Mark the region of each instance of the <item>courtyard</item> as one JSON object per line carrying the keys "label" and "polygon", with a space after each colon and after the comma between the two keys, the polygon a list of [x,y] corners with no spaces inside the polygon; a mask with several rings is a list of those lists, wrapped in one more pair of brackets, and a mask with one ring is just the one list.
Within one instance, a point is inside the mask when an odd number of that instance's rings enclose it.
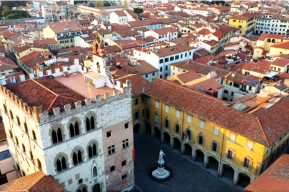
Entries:
{"label": "courtyard", "polygon": [[[197,191],[195,192],[209,191],[243,191],[243,186],[235,186],[232,182],[230,175],[224,174],[223,177],[218,177],[217,171],[213,165],[205,169],[201,161],[192,161],[189,156],[183,155],[181,157],[179,150],[172,149],[166,144],[161,144],[157,138],[153,138],[147,135],[135,134],[134,138],[135,150],[135,184],[145,192],[176,192],[180,191],[185,192],[190,192]],[[152,168],[157,166],[157,162],[160,150],[162,150],[165,154],[164,158],[166,167],[167,166],[172,170],[172,177],[165,181],[159,182],[152,179],[149,173],[152,169]]]}

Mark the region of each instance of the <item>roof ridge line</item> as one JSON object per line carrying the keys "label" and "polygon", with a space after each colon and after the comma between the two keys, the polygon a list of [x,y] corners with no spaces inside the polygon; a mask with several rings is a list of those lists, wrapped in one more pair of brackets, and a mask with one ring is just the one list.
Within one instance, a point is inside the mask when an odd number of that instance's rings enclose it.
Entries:
{"label": "roof ridge line", "polygon": [[269,146],[270,146],[269,142],[264,130],[262,125],[258,117],[256,117],[258,123],[261,129],[263,135],[264,135],[266,142],[268,145]]}
{"label": "roof ridge line", "polygon": [[46,87],[40,83],[33,79],[30,80],[32,81],[40,86],[50,92],[56,96],[60,96],[59,95]]}
{"label": "roof ridge line", "polygon": [[[198,94],[199,95],[205,96],[209,98],[211,98],[221,103],[222,102],[218,99],[214,97],[208,96],[209,95],[199,93],[199,92],[189,88],[185,86],[176,84],[168,80],[163,79],[159,78],[160,79],[173,85],[177,86],[181,88],[183,88],[187,90]],[[223,102],[222,103],[223,105]]]}
{"label": "roof ridge line", "polygon": [[50,105],[49,106],[47,110],[48,112],[52,106],[55,102],[59,96],[60,95],[56,95],[54,99]]}

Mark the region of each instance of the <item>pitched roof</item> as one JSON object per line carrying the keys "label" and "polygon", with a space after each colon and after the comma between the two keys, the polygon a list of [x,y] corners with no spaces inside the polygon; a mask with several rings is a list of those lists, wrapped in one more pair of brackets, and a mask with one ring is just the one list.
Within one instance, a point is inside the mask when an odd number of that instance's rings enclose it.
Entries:
{"label": "pitched roof", "polygon": [[86,98],[81,95],[65,86],[54,79],[55,78],[45,77],[46,78],[35,79],[31,79],[18,83],[5,86],[17,96],[25,102],[30,106],[35,106],[39,107],[42,106],[42,111],[50,111],[54,108],[60,107],[61,109],[65,104],[70,104],[73,106],[74,102],[83,100]]}
{"label": "pitched roof", "polygon": [[66,20],[64,21],[63,21],[55,23],[49,23],[48,25],[54,32],[54,33],[58,34],[56,33],[64,33],[76,31],[81,31],[81,29],[82,29],[80,25],[77,21],[73,20]]}
{"label": "pitched roof", "polygon": [[125,83],[127,80],[131,82],[132,84],[132,94],[133,96],[137,96],[141,94],[142,94],[143,90],[143,88],[149,84],[148,81],[139,74],[131,74],[115,79],[115,81],[120,81],[121,83]]}
{"label": "pitched roof", "polygon": [[284,154],[278,159],[255,180],[248,186],[244,189],[247,191],[262,192],[281,191],[284,192],[289,191],[289,174],[288,176],[289,170],[289,156],[288,154]]}
{"label": "pitched roof", "polygon": [[4,57],[0,57],[0,71],[2,71],[14,69],[18,68],[18,66],[9,58]]}
{"label": "pitched roof", "polygon": [[283,67],[287,66],[288,64],[289,66],[289,59],[281,58],[277,58],[276,60],[272,62],[272,65]]}
{"label": "pitched roof", "polygon": [[16,179],[7,183],[3,185],[0,185],[0,191],[11,192],[52,192],[50,191],[57,192],[65,192],[65,189],[58,183],[56,181],[52,176],[47,176],[45,175],[41,172],[35,172],[35,173]]}
{"label": "pitched roof", "polygon": [[163,57],[176,54],[184,52],[193,50],[195,48],[188,46],[190,45],[185,45],[183,46],[174,46],[161,48],[156,51],[154,51],[152,52],[160,57]]}
{"label": "pitched roof", "polygon": [[[262,119],[258,120],[261,117],[250,114],[245,113],[237,110],[233,108],[229,108],[223,105],[224,102],[210,96],[206,95],[169,81],[157,78],[156,77],[145,89],[145,94],[149,96],[173,106],[190,114],[198,117],[204,120],[212,122],[219,126],[223,127],[233,132],[244,136],[245,137],[262,144],[266,146],[270,146],[275,142],[276,136],[271,137],[271,130],[273,133],[277,131],[281,134],[285,133],[283,128],[275,127],[269,124]],[[286,121],[287,118],[284,118],[283,122]],[[285,99],[287,100],[289,106],[289,99]],[[272,121],[273,118],[269,119]]]}
{"label": "pitched roof", "polygon": [[259,40],[263,41],[267,38],[281,39],[284,37],[282,35],[276,34],[262,33],[258,39]]}
{"label": "pitched roof", "polygon": [[178,32],[178,30],[172,27],[168,27],[166,28],[162,28],[154,30],[154,32],[160,35],[163,35],[168,33],[171,32],[171,33]]}

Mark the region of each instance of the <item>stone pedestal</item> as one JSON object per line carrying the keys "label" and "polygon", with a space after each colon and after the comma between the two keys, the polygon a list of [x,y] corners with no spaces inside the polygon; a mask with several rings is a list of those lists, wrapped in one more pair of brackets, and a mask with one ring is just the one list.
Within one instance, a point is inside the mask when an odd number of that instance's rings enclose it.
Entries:
{"label": "stone pedestal", "polygon": [[159,165],[159,167],[155,170],[152,172],[152,176],[159,180],[162,180],[168,178],[170,176],[170,172],[164,168],[164,160],[162,159],[158,161]]}

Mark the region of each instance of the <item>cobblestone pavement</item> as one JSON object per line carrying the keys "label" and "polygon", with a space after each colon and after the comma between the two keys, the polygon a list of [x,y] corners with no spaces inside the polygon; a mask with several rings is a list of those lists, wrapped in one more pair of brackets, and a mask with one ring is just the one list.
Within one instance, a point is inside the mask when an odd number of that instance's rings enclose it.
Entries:
{"label": "cobblestone pavement", "polygon": [[[213,169],[205,169],[201,163],[192,161],[189,157],[179,155],[179,151],[170,149],[169,146],[160,143],[160,141],[155,138],[152,138],[147,135],[136,134],[134,138],[135,148],[135,154],[136,158],[134,172],[135,170],[135,184],[143,190],[143,192],[204,192],[209,191],[222,192],[226,191],[231,192],[235,192],[245,191],[239,186],[235,186],[232,182],[232,178],[228,178],[224,177],[220,178],[217,175],[217,171]],[[165,164],[172,170],[173,176],[164,182],[158,182],[152,179],[149,173],[157,164],[160,149],[164,150],[165,156],[164,155]]]}

